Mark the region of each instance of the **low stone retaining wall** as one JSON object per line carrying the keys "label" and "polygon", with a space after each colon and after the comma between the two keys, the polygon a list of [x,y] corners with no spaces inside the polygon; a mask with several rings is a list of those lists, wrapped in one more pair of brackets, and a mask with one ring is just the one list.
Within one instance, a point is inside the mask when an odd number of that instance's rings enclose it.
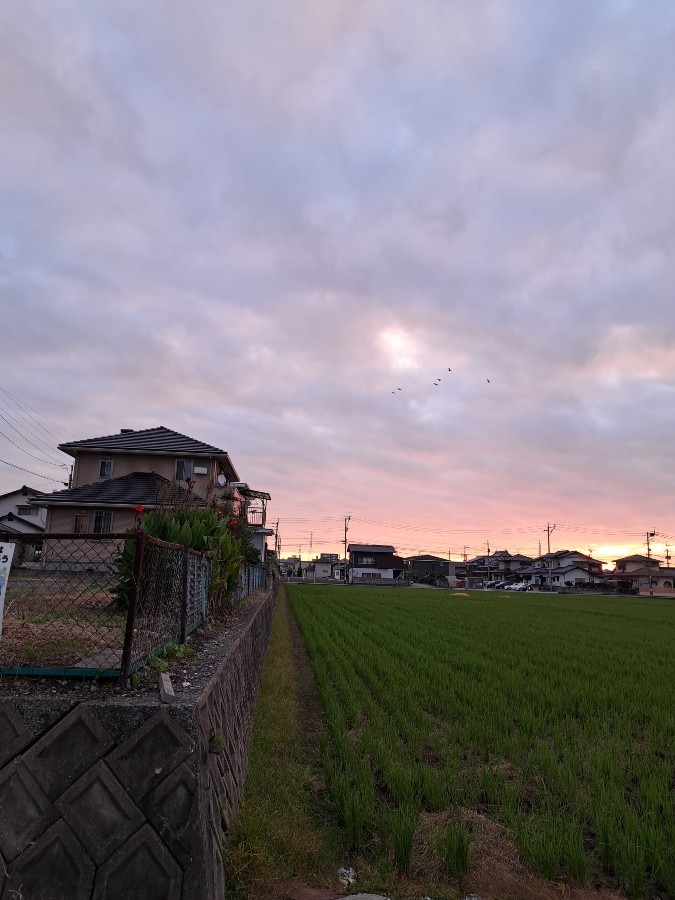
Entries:
{"label": "low stone retaining wall", "polygon": [[162,704],[158,694],[109,696],[83,701],[55,693],[8,696],[0,702],[0,896],[5,900],[195,900],[222,900],[224,894],[222,856],[223,830],[231,825],[243,791],[255,697],[268,641],[274,600],[271,590],[250,603],[232,630],[207,646],[212,664],[190,691],[182,691],[171,705]]}

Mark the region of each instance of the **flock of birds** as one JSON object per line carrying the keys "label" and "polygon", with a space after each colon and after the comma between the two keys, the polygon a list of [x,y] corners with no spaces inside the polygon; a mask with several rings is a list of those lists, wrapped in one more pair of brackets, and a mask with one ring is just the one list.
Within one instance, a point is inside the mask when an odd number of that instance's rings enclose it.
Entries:
{"label": "flock of birds", "polygon": [[[439,377],[433,382],[433,386],[438,387],[442,379]],[[404,389],[398,386],[397,390],[392,390],[391,393],[395,395]],[[452,370],[449,366],[447,372],[452,372]],[[490,379],[488,377],[486,380],[489,385]]]}

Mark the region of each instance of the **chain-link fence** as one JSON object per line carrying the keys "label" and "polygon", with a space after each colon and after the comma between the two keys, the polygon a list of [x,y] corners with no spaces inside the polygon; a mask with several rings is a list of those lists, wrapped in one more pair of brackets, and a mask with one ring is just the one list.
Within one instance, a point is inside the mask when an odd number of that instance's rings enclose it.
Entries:
{"label": "chain-link fence", "polygon": [[[125,683],[128,675],[146,663],[147,659],[173,642],[184,642],[187,636],[226,604],[233,605],[255,590],[266,585],[268,573],[263,565],[242,567],[235,590],[215,589],[211,557],[182,546],[161,541],[142,533],[95,535],[48,535],[37,548],[34,536],[0,533],[0,674],[33,674],[66,676],[119,675]],[[3,575],[2,559],[12,554],[16,564]]]}

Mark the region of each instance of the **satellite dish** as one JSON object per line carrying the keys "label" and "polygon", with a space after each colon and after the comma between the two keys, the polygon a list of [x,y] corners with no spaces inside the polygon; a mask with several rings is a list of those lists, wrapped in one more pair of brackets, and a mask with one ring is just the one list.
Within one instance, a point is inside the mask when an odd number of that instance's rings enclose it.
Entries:
{"label": "satellite dish", "polygon": [[226,484],[226,479],[225,475],[221,473],[221,474],[218,475],[217,480],[218,484],[222,487]]}

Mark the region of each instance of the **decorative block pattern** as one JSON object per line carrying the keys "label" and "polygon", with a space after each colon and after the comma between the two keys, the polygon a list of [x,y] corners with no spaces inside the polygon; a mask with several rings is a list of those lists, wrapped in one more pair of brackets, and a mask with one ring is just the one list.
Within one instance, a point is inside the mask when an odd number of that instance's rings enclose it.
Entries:
{"label": "decorative block pattern", "polygon": [[99,869],[96,878],[93,900],[180,900],[183,875],[182,871],[169,852],[150,826],[145,825]]}
{"label": "decorative block pattern", "polygon": [[17,861],[8,880],[5,897],[14,899],[21,897],[27,900],[79,900],[90,896],[95,874],[95,866],[64,821],[59,820]]}
{"label": "decorative block pattern", "polygon": [[144,724],[135,734],[109,755],[107,762],[122,784],[135,796],[142,796],[152,790],[190,755],[191,739],[177,723],[173,722],[166,710],[162,710]]}
{"label": "decorative block pattern", "polygon": [[85,705],[79,705],[37,742],[24,756],[27,765],[50,799],[55,799],[113,747],[114,743],[103,727],[93,716]]}
{"label": "decorative block pattern", "polygon": [[186,765],[182,764],[151,793],[146,797],[145,808],[148,818],[162,839],[182,864],[188,864],[192,855],[192,850],[195,834],[198,828],[198,806],[196,800],[197,779]]}
{"label": "decorative block pattern", "polygon": [[97,865],[102,863],[145,822],[144,816],[103,761],[99,762],[66,791],[56,803],[56,807]]}
{"label": "decorative block pattern", "polygon": [[56,811],[31,773],[24,764],[23,757],[18,757],[0,772],[0,797],[2,801],[0,805],[0,851],[5,859],[10,861],[20,854],[28,844],[36,839],[57,817]]}
{"label": "decorative block pattern", "polygon": [[[14,703],[0,703],[0,759],[15,754],[0,772],[0,897],[9,900],[145,900],[222,900],[225,891],[222,858],[224,830],[231,825],[243,790],[254,702],[269,635],[274,599],[271,594],[248,610],[224,643],[220,663],[194,708],[178,697],[171,707],[156,702],[140,708],[131,698],[121,702],[112,697],[75,706],[35,743]],[[103,721],[114,735],[128,735],[147,709],[151,717],[116,746]],[[58,707],[48,706],[43,728],[58,715]],[[212,735],[223,735],[216,743],[221,752],[208,752]]]}
{"label": "decorative block pattern", "polygon": [[8,701],[2,701],[0,705],[0,735],[2,735],[2,742],[0,746],[0,767],[4,766],[11,759],[23,750],[32,740],[31,734],[25,726],[20,716],[12,704]]}

